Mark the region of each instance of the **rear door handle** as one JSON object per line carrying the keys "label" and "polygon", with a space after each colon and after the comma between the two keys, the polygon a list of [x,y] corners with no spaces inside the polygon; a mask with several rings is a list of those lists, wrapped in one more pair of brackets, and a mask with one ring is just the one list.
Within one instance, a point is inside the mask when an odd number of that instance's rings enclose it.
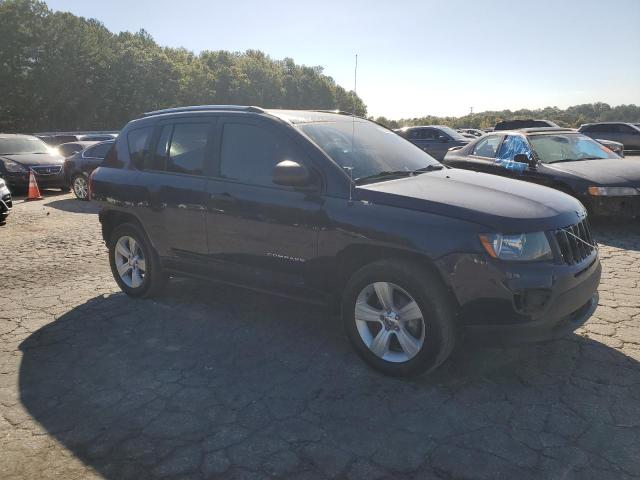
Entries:
{"label": "rear door handle", "polygon": [[227,203],[232,203],[236,202],[236,199],[231,194],[227,192],[222,192],[224,193],[216,194],[210,194],[210,198],[213,200],[220,201]]}

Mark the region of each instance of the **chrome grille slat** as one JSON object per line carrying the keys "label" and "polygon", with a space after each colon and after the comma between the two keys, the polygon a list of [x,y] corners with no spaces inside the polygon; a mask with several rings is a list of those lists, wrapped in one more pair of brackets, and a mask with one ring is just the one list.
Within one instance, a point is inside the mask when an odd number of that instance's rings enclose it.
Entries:
{"label": "chrome grille slat", "polygon": [[34,172],[38,175],[54,175],[59,173],[63,170],[61,165],[46,165],[44,166],[35,166],[31,167]]}
{"label": "chrome grille slat", "polygon": [[571,265],[578,263],[589,257],[595,248],[595,245],[587,219],[586,218],[580,222],[555,231],[554,235],[564,263]]}

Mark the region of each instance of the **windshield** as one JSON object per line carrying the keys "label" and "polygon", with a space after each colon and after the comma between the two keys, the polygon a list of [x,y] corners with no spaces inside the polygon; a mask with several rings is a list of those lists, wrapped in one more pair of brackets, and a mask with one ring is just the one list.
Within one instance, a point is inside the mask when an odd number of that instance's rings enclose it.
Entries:
{"label": "windshield", "polygon": [[14,138],[0,138],[0,154],[10,155],[11,154],[46,154],[51,152],[48,147],[44,142],[37,138],[23,137],[16,137]]}
{"label": "windshield", "polygon": [[451,137],[452,139],[460,141],[460,140],[464,141],[468,140],[461,133],[449,127],[445,126],[438,126],[437,128],[444,133],[445,133]]}
{"label": "windshield", "polygon": [[372,122],[358,120],[354,122],[348,121],[298,124],[301,131],[311,138],[328,156],[343,168],[352,168],[352,177],[355,179],[372,176],[385,172],[405,171],[410,172],[440,164],[428,154],[408,141],[391,131]]}
{"label": "windshield", "polygon": [[600,159],[615,159],[620,157],[604,146],[588,137],[578,134],[559,134],[557,135],[538,135],[529,136],[529,140],[540,161],[544,163],[550,163],[574,161]]}

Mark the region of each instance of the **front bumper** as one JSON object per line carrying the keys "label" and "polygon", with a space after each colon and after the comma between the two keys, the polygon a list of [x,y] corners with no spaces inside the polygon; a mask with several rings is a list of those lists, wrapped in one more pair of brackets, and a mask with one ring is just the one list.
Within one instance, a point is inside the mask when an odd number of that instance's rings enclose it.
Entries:
{"label": "front bumper", "polygon": [[[68,182],[65,178],[64,169],[59,172],[60,173],[45,175],[36,173],[35,177],[37,184],[40,189],[45,188],[64,188],[68,186]],[[4,178],[6,182],[11,188],[26,189],[29,183],[29,172],[14,174],[5,174]]]}
{"label": "front bumper", "polygon": [[598,216],[631,218],[640,217],[640,194],[633,196],[612,197],[604,196],[590,196],[587,201],[589,206],[590,213],[594,216]]}
{"label": "front bumper", "polygon": [[495,261],[482,254],[462,254],[445,257],[440,265],[450,272],[447,278],[449,285],[460,304],[459,318],[468,339],[485,343],[521,343],[542,341],[561,337],[573,331],[586,322],[596,308],[598,301],[597,291],[601,275],[601,267],[596,249],[592,254],[576,265],[557,264],[548,262],[519,264]]}

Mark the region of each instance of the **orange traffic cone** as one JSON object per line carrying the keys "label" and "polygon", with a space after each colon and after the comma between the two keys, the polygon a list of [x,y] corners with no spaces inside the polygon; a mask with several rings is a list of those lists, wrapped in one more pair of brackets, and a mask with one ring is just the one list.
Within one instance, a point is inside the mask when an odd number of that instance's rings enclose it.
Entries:
{"label": "orange traffic cone", "polygon": [[26,199],[27,201],[32,200],[39,200],[43,198],[40,193],[35,177],[33,170],[30,170],[29,177],[28,194]]}

